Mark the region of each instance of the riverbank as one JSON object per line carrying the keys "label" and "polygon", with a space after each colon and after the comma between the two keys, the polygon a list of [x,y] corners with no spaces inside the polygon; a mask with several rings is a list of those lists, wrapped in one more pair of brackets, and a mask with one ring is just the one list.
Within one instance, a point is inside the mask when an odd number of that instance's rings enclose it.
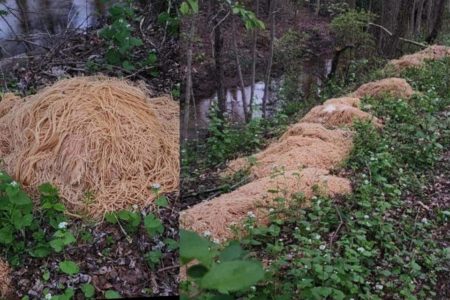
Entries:
{"label": "riverbank", "polygon": [[140,4],[135,6],[135,18],[130,24],[133,30],[129,35],[138,38],[142,41],[142,45],[134,48],[130,54],[130,58],[135,62],[145,61],[151,52],[156,56],[151,65],[139,66],[128,68],[118,65],[113,65],[105,61],[106,54],[110,45],[109,41],[101,36],[100,31],[111,23],[111,20],[105,17],[100,17],[88,28],[68,28],[52,34],[46,33],[45,41],[42,45],[31,43],[24,38],[16,44],[19,49],[25,44],[29,45],[26,52],[9,57],[5,57],[0,60],[0,85],[3,92],[11,91],[20,93],[22,96],[31,93],[60,79],[73,76],[100,75],[123,77],[132,81],[142,81],[152,96],[164,94],[171,94],[178,95],[180,75],[178,56],[179,46],[177,42],[178,36],[169,33],[167,29],[159,24],[157,11],[153,6],[161,5],[156,2],[152,4]]}

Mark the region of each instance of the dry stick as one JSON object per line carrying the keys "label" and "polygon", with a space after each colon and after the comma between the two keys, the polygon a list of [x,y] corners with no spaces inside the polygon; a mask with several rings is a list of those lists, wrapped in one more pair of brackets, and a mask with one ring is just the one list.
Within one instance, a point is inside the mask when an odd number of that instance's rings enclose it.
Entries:
{"label": "dry stick", "polygon": [[[167,32],[169,21],[168,19],[165,24],[164,31],[163,39],[162,40],[160,44],[160,49],[162,48],[166,40],[167,36]],[[168,8],[167,13],[170,17],[170,13],[172,5],[172,0],[168,0]]]}
{"label": "dry stick", "polygon": [[170,266],[159,269],[157,272],[161,272],[173,269],[178,268],[181,266],[179,265],[173,265],[175,266]]}
{"label": "dry stick", "polygon": [[270,83],[271,71],[273,60],[274,45],[275,33],[275,10],[276,0],[272,0],[270,3],[271,26],[270,35],[270,50],[266,73],[264,92],[262,107],[263,118],[265,119],[266,118],[267,110],[267,105],[269,89]]}
{"label": "dry stick", "polygon": [[[407,39],[400,37],[399,36],[399,40],[405,42],[405,43],[409,43],[415,45],[419,47],[426,48],[428,47],[428,45],[417,42],[413,40]],[[394,34],[385,27],[381,25],[372,23],[369,22],[368,24],[369,26],[373,26],[383,30],[386,33],[390,36],[392,37],[393,35]]]}
{"label": "dry stick", "polygon": [[14,39],[5,39],[5,41],[20,42],[21,42],[32,45],[38,47],[43,48],[49,51],[51,48],[47,46],[43,45],[41,45],[37,43],[24,39],[17,37]]}
{"label": "dry stick", "polygon": [[335,208],[340,220],[340,222],[337,229],[333,233],[330,239],[329,247],[331,248],[341,228],[345,223],[344,222],[340,211],[338,207],[336,205]]}

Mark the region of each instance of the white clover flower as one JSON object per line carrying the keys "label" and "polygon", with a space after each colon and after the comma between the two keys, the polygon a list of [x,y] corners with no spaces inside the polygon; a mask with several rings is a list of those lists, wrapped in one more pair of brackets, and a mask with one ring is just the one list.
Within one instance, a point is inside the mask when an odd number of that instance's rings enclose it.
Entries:
{"label": "white clover flower", "polygon": [[15,181],[13,181],[9,184],[14,187],[18,186],[18,183]]}
{"label": "white clover flower", "polygon": [[428,222],[427,218],[422,218],[421,222],[425,224],[429,223]]}
{"label": "white clover flower", "polygon": [[270,208],[269,211],[271,213],[275,210],[272,208]]}
{"label": "white clover flower", "polygon": [[68,223],[66,222],[62,222],[58,224],[58,228],[60,229],[64,229],[67,228]]}
{"label": "white clover flower", "polygon": [[379,284],[378,284],[374,287],[379,290],[383,290],[383,285]]}
{"label": "white clover flower", "polygon": [[306,227],[305,229],[306,231],[310,231],[310,227]]}
{"label": "white clover flower", "polygon": [[251,218],[255,218],[257,216],[253,213],[255,212],[249,211],[247,214],[247,216]]}
{"label": "white clover flower", "polygon": [[321,238],[322,237],[318,234],[316,234],[314,238],[317,240],[320,240]]}
{"label": "white clover flower", "polygon": [[153,183],[151,186],[151,188],[157,190],[161,188],[161,185],[158,183]]}
{"label": "white clover flower", "polygon": [[366,180],[364,180],[364,184],[367,184],[365,185],[369,184],[369,182],[366,178]]}
{"label": "white clover flower", "polygon": [[205,231],[203,232],[203,236],[207,237],[211,236],[211,232],[207,230],[208,231]]}
{"label": "white clover flower", "polygon": [[45,296],[45,299],[48,300],[52,299],[52,295],[49,293],[48,292]]}
{"label": "white clover flower", "polygon": [[293,228],[297,231],[299,230],[299,227],[297,227]]}
{"label": "white clover flower", "polygon": [[326,245],[322,244],[323,245],[320,245],[319,249],[321,250],[325,250],[326,249]]}
{"label": "white clover flower", "polygon": [[369,219],[369,216],[368,215],[364,215],[364,219]]}
{"label": "white clover flower", "polygon": [[366,250],[362,247],[359,247],[358,246],[357,251],[362,253],[363,252]]}

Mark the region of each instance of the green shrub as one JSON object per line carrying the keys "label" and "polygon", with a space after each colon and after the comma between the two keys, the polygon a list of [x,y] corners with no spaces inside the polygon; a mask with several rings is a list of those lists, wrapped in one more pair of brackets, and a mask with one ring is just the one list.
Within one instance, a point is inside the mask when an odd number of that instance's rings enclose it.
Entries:
{"label": "green shrub", "polygon": [[393,98],[365,99],[362,105],[378,117],[383,118],[385,124],[382,133],[370,123],[360,122],[355,124],[354,148],[346,164],[347,171],[354,184],[353,194],[343,199],[331,199],[319,196],[313,197],[311,207],[302,209],[303,199],[279,199],[280,204],[273,208],[268,226],[256,226],[250,223],[246,224],[248,235],[241,241],[249,251],[258,253],[259,257],[271,262],[266,281],[257,285],[255,290],[246,292],[244,299],[424,299],[437,297],[435,288],[439,274],[449,274],[450,248],[442,248],[437,233],[448,221],[449,210],[437,209],[425,212],[413,205],[409,199],[411,195],[421,196],[431,170],[441,155],[443,147],[450,147],[450,121],[439,113],[450,105],[450,90],[448,85],[442,83],[443,78],[447,78],[450,59],[428,64],[424,69],[406,71],[408,78],[414,86],[423,92],[407,101]]}
{"label": "green shrub", "polygon": [[[20,185],[4,172],[0,172],[0,244],[2,247],[0,255],[5,256],[13,266],[17,266],[25,254],[35,257],[45,257],[53,252],[60,252],[67,246],[75,242],[73,234],[67,229],[68,221],[64,214],[65,210],[64,204],[60,203],[57,190],[49,184],[44,184],[39,186],[41,205],[41,211],[33,211],[33,203],[29,196],[21,189]],[[50,224],[51,228],[50,230],[46,228],[46,224]]]}
{"label": "green shrub", "polygon": [[[194,232],[181,230],[180,235],[180,258],[182,265],[186,266],[187,264],[191,263],[187,269],[188,280],[182,283],[181,291],[182,299],[236,299],[236,292],[241,292],[250,288],[264,277],[264,272],[261,263],[248,259],[249,254],[241,248],[237,242],[232,242],[223,248],[207,239],[200,236]],[[193,264],[191,264],[194,260],[198,261]]]}

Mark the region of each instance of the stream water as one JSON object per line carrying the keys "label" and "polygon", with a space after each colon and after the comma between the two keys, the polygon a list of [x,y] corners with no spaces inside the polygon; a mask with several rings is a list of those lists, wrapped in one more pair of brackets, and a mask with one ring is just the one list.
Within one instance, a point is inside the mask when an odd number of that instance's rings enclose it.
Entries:
{"label": "stream water", "polygon": [[[331,59],[328,57],[318,57],[317,59],[305,61],[302,67],[302,71],[298,76],[299,83],[303,94],[317,93],[317,90],[312,90],[314,85],[320,87],[323,82],[323,78],[327,76],[331,70]],[[212,96],[207,98],[197,100],[195,105],[191,105],[189,126],[188,127],[188,139],[194,139],[204,135],[210,123],[209,116],[212,104],[217,102],[217,94],[212,90]],[[235,123],[244,123],[244,119],[243,98],[240,87],[231,87],[226,90],[227,111],[229,120]],[[284,81],[283,76],[272,80],[272,85],[269,90],[268,115],[272,115],[278,111],[280,107],[279,98],[279,93]],[[265,82],[256,82],[254,90],[254,101],[253,118],[260,118],[262,115],[262,101],[264,94]],[[245,93],[248,104],[249,102],[251,86],[245,86]]]}
{"label": "stream water", "polygon": [[105,5],[102,0],[0,0],[0,58],[5,57],[9,57],[26,52],[36,45],[46,45],[46,41],[49,35],[57,34],[63,32],[67,29],[83,29],[95,25],[99,15],[105,15]]}

